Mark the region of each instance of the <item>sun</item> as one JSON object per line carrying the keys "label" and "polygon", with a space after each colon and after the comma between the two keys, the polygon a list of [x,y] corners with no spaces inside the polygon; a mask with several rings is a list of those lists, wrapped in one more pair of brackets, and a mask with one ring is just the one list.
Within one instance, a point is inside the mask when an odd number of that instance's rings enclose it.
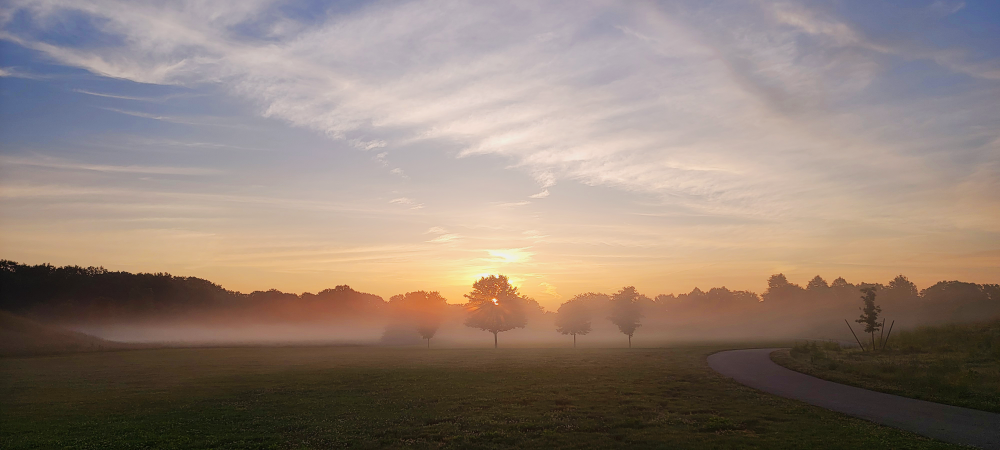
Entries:
{"label": "sun", "polygon": [[494,304],[497,305],[498,305],[498,300],[496,298],[492,298],[494,299],[491,299]]}

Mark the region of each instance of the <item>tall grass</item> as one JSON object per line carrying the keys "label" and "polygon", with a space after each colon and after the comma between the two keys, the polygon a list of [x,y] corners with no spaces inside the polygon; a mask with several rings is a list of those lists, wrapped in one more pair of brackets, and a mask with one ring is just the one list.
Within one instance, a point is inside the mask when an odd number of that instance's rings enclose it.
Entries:
{"label": "tall grass", "polygon": [[889,393],[996,412],[1000,412],[1000,319],[982,323],[923,327],[894,334],[885,350],[865,353],[859,349],[842,349],[838,344],[813,342],[798,343],[784,356],[776,355],[774,360],[796,370],[827,379]]}
{"label": "tall grass", "polygon": [[892,347],[904,352],[956,353],[965,354],[972,358],[979,358],[1000,359],[1000,319],[989,322],[969,324],[955,324],[933,327],[922,327],[912,330],[900,332],[895,342],[891,342]]}

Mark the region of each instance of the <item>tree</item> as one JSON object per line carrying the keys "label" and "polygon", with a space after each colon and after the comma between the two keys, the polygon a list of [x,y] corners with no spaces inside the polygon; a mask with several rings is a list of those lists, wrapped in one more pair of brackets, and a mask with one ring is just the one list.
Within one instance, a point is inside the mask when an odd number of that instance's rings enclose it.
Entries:
{"label": "tree", "polygon": [[918,297],[918,291],[916,285],[910,281],[905,275],[900,274],[890,281],[887,287],[890,291],[896,292],[900,297],[909,298],[914,298]]}
{"label": "tree", "polygon": [[469,315],[465,323],[469,327],[477,328],[493,333],[495,349],[498,345],[497,333],[525,326],[527,321],[525,308],[529,300],[519,294],[516,287],[510,285],[508,278],[502,275],[492,275],[482,278],[473,284],[473,290],[464,296],[470,301],[465,305]]}
{"label": "tree", "polygon": [[882,327],[878,322],[878,315],[881,311],[880,307],[875,305],[876,291],[876,287],[866,287],[859,290],[864,294],[861,298],[865,306],[859,308],[862,312],[861,317],[855,321],[864,325],[864,332],[871,333],[872,346],[873,352],[875,348],[874,333]]}
{"label": "tree", "polygon": [[591,330],[591,313],[590,309],[583,299],[576,297],[564,303],[558,309],[555,321],[557,327],[557,331],[565,335],[569,334],[573,336],[573,344],[576,349],[576,335],[587,335]]}
{"label": "tree", "polygon": [[854,286],[848,282],[842,277],[838,277],[831,283],[830,287],[834,289],[848,289]]}
{"label": "tree", "polygon": [[975,321],[997,316],[1000,309],[1000,300],[992,295],[997,292],[995,285],[986,284],[982,285],[958,281],[941,281],[921,291],[921,297],[925,305],[924,314],[933,317],[932,321],[941,323],[965,321]]}
{"label": "tree", "polygon": [[827,283],[820,275],[816,275],[807,285],[807,290],[811,291],[815,291],[825,289],[829,287]]}
{"label": "tree", "polygon": [[801,286],[789,282],[784,274],[779,273],[771,276],[768,280],[768,290],[762,295],[766,306],[771,306],[791,304],[798,300],[805,291]]}
{"label": "tree", "polygon": [[433,338],[441,324],[448,302],[437,292],[415,291],[400,295],[396,295],[390,298],[389,305],[394,311],[397,320],[415,328],[418,334],[427,341],[427,347],[429,348],[431,338]]}
{"label": "tree", "polygon": [[631,348],[631,339],[636,329],[641,326],[640,321],[643,316],[639,302],[644,296],[636,292],[635,286],[628,286],[611,296],[611,316],[608,318],[619,328],[622,333],[627,335],[629,339],[629,348]]}

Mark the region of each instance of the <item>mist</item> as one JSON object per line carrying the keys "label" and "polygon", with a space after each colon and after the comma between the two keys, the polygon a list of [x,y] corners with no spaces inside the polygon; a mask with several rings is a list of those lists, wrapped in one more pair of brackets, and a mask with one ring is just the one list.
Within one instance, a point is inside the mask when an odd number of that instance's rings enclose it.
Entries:
{"label": "mist", "polygon": [[[2,308],[25,317],[113,341],[186,345],[279,345],[284,344],[425,346],[435,348],[491,346],[492,333],[469,324],[474,302],[471,298],[446,299],[433,291],[415,291],[385,299],[342,285],[316,293],[291,294],[275,290],[238,293],[199,278],[108,271],[101,268],[30,266],[4,260]],[[882,314],[898,330],[944,323],[974,322],[1000,316],[1000,286],[946,280],[920,290],[902,274],[884,283],[852,283],[840,277],[829,283],[818,275],[803,287],[776,273],[768,281],[768,289],[762,294],[719,287],[676,294],[639,293],[629,286],[617,293],[581,293],[566,301],[574,304],[587,331],[576,336],[577,347],[621,347],[630,341],[624,331],[611,320],[616,302],[625,293],[635,312],[632,344],[640,347],[673,342],[796,339],[826,339],[851,342],[854,338],[844,321],[853,324],[859,314],[860,288],[875,287]],[[496,343],[500,347],[573,346],[573,336],[557,332],[557,314],[511,288],[508,305],[516,305],[519,323],[497,332]]]}

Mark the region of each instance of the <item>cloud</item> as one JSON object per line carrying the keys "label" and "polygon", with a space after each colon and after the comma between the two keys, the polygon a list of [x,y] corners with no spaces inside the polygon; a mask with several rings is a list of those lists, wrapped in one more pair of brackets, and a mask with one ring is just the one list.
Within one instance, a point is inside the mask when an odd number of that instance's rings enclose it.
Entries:
{"label": "cloud", "polygon": [[557,288],[553,285],[549,283],[545,282],[538,283],[543,289],[542,291],[544,295],[548,296],[555,300],[561,299],[562,295],[557,292]]}
{"label": "cloud", "polygon": [[[43,3],[11,2],[4,17],[22,17],[21,27],[4,26],[4,38],[38,51],[59,62],[108,76],[146,83],[216,86],[257,106],[259,114],[319,132],[366,150],[425,142],[457,156],[498,155],[533,178],[545,192],[558,182],[569,181],[655,196],[661,203],[706,214],[748,217],[833,217],[880,209],[894,187],[938,179],[916,149],[927,141],[899,127],[900,120],[942,124],[949,111],[970,111],[968,118],[938,139],[941,147],[960,152],[981,151],[959,146],[968,131],[996,129],[988,104],[997,96],[985,87],[980,98],[914,109],[912,98],[872,100],[872,90],[898,58],[925,61],[987,83],[1000,78],[996,59],[975,59],[962,49],[929,47],[900,38],[872,39],[843,17],[803,3],[677,2],[672,4],[573,2],[571,8],[553,4],[431,2],[375,3],[313,22],[297,22],[266,1],[141,3],[106,0],[53,0]],[[102,33],[124,37],[120,45],[72,48],[34,39],[28,29],[47,29],[51,18],[69,10],[92,17]],[[245,24],[271,24],[261,36],[247,36]],[[115,109],[122,114],[169,121],[177,118]],[[930,8],[956,12],[962,2],[941,2]],[[891,173],[872,171],[879,165],[899,168]]]}
{"label": "cloud", "polygon": [[32,158],[10,157],[0,157],[0,164],[11,165],[30,166],[64,170],[77,170],[116,173],[129,173],[163,175],[192,175],[196,176],[215,175],[224,173],[217,169],[190,167],[155,166],[133,165],[115,165],[82,163],[53,158]]}
{"label": "cloud", "polygon": [[548,197],[550,195],[549,191],[546,189],[540,192],[529,196],[529,198],[535,199],[539,199]]}
{"label": "cloud", "polygon": [[17,68],[13,67],[0,67],[0,77],[18,78],[34,80],[42,80],[50,78],[50,77],[43,75],[35,74],[23,71]]}
{"label": "cloud", "polygon": [[451,242],[460,238],[461,236],[457,234],[444,234],[427,241],[433,243],[444,243]]}
{"label": "cloud", "polygon": [[941,0],[935,0],[932,4],[927,7],[928,11],[941,16],[945,16],[953,14],[965,8],[966,4],[964,1],[957,1],[953,0],[949,1]]}
{"label": "cloud", "polygon": [[216,117],[207,117],[203,116],[197,117],[183,117],[163,115],[121,109],[108,107],[98,107],[101,109],[135,117],[136,117],[183,125],[204,126],[231,127],[241,128],[241,125],[226,123],[220,118]]}
{"label": "cloud", "polygon": [[[942,49],[924,48],[913,45],[887,45],[868,38],[845,23],[830,17],[821,15],[802,6],[786,3],[778,3],[773,6],[773,13],[779,23],[793,26],[811,35],[824,37],[830,41],[824,45],[836,52],[854,49],[862,49],[877,53],[895,55],[914,60],[928,60],[953,71],[988,80],[1000,80],[1000,64],[997,60],[981,61],[970,60],[964,52],[953,49]],[[927,8],[931,12],[944,16],[952,14],[964,8],[965,2],[952,2],[936,1]],[[866,65],[874,68],[872,56],[854,55],[857,66],[859,57],[867,60]],[[817,61],[829,65],[832,57],[825,57]],[[868,79],[872,78],[873,73],[859,74]]]}
{"label": "cloud", "polygon": [[74,89],[73,92],[81,93],[87,95],[107,98],[151,102],[157,102],[166,100],[179,96],[166,96],[158,98],[150,97],[141,97],[102,93],[79,89]]}
{"label": "cloud", "polygon": [[437,234],[438,236],[434,238],[426,241],[432,243],[446,243],[458,240],[463,236],[455,233],[450,233],[443,227],[436,226],[428,229],[424,234]]}
{"label": "cloud", "polygon": [[379,148],[383,148],[387,146],[387,142],[383,140],[373,140],[365,141],[358,139],[351,140],[351,144],[360,149],[365,150],[369,150]]}
{"label": "cloud", "polygon": [[501,263],[521,263],[530,261],[535,253],[527,251],[528,247],[524,248],[501,249],[493,250],[486,250],[491,257],[490,261]]}
{"label": "cloud", "polygon": [[399,197],[401,198],[396,198],[389,201],[390,204],[396,204],[410,207],[410,209],[420,209],[424,207],[424,205],[413,200],[409,198],[403,197]]}

